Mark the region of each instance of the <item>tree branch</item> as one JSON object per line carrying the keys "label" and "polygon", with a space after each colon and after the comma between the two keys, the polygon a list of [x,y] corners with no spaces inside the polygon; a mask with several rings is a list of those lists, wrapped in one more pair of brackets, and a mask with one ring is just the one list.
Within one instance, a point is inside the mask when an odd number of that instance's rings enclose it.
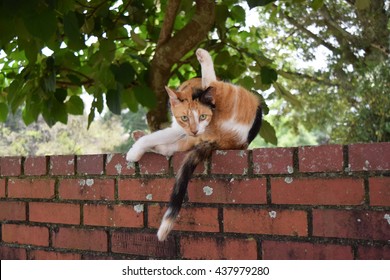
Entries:
{"label": "tree branch", "polygon": [[159,36],[159,38],[157,44],[158,45],[164,44],[167,40],[171,38],[172,33],[174,24],[178,9],[180,5],[180,0],[169,0],[167,4],[164,20]]}
{"label": "tree branch", "polygon": [[214,23],[215,15],[215,2],[212,0],[196,0],[196,11],[194,15],[184,28],[176,32],[172,38],[173,25],[177,13],[178,5],[178,0],[169,0],[167,6],[167,10],[164,18],[164,22],[156,48],[155,54],[151,62],[149,85],[156,95],[158,100],[157,107],[149,111],[147,117],[149,126],[152,131],[160,129],[168,122],[167,111],[167,95],[164,87],[168,83],[170,76],[170,70],[175,63],[179,62],[182,57],[190,51],[206,37]]}

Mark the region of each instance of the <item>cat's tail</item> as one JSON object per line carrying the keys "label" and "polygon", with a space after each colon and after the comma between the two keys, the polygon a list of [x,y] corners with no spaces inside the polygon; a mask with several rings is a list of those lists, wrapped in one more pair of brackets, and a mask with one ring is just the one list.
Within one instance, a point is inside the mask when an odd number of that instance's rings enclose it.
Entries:
{"label": "cat's tail", "polygon": [[178,172],[175,183],[174,188],[170,200],[169,207],[164,215],[160,226],[157,234],[159,241],[164,241],[167,237],[172,228],[182,206],[183,201],[186,193],[189,181],[197,165],[201,162],[205,160],[211,155],[212,151],[216,149],[215,143],[209,142],[203,142],[194,147],[194,149],[189,152],[185,158],[181,167]]}

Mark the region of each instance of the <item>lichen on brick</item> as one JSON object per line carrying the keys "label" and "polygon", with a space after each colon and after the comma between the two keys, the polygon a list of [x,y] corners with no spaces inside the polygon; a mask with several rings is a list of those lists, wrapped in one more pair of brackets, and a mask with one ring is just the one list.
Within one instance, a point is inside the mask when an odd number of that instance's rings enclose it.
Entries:
{"label": "lichen on brick", "polygon": [[212,188],[208,186],[204,186],[203,188],[203,192],[204,192],[206,196],[208,196],[212,195],[213,191],[213,188]]}
{"label": "lichen on brick", "polygon": [[136,204],[138,205],[134,205],[134,207],[133,207],[135,212],[138,213],[138,214],[143,212],[144,210],[144,205],[142,204]]}

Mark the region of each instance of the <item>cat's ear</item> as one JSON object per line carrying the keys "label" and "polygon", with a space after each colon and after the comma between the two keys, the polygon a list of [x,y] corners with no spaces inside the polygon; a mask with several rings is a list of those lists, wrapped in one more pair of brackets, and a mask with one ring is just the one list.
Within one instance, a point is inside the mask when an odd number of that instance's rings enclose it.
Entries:
{"label": "cat's ear", "polygon": [[181,103],[175,91],[166,86],[165,85],[165,90],[166,90],[169,96],[170,100],[171,106],[175,106]]}
{"label": "cat's ear", "polygon": [[200,98],[200,102],[205,104],[213,108],[215,108],[215,101],[214,97],[215,89],[214,87],[209,87],[203,91],[201,96]]}

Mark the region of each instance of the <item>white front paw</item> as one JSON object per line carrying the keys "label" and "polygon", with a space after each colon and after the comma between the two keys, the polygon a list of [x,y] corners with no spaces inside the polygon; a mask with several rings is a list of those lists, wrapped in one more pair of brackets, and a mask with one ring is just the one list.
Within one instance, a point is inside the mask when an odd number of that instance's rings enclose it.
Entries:
{"label": "white front paw", "polygon": [[138,162],[141,158],[145,152],[144,150],[135,146],[134,146],[127,152],[126,156],[126,160],[130,162]]}
{"label": "white front paw", "polygon": [[201,48],[198,48],[196,52],[196,55],[198,60],[200,64],[207,64],[212,63],[212,59],[209,53],[205,50]]}

